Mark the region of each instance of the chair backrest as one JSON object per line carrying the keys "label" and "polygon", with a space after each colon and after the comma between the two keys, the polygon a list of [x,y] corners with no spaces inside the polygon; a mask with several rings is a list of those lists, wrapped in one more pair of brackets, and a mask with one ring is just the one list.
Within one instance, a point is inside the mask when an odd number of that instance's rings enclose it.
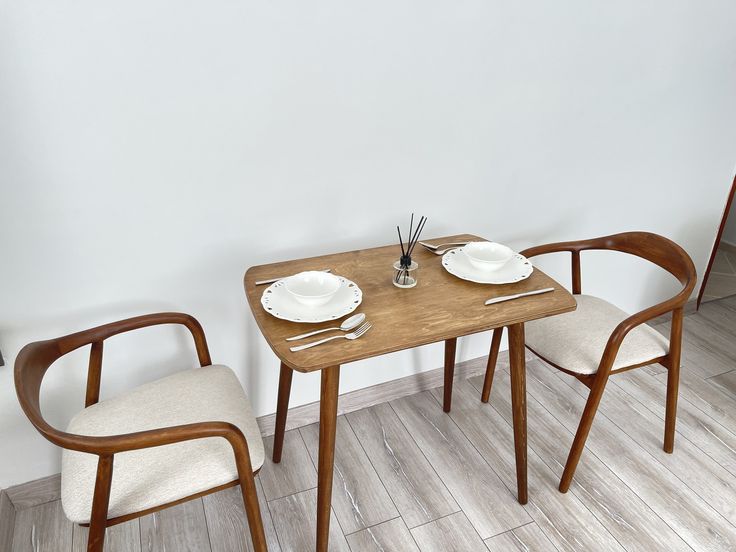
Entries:
{"label": "chair backrest", "polygon": [[197,320],[189,315],[181,313],[158,313],[126,319],[57,338],[30,343],[21,350],[16,358],[14,373],[16,392],[21,407],[28,418],[41,434],[56,445],[77,450],[84,450],[83,445],[76,436],[60,431],[46,422],[42,415],[40,407],[40,390],[43,379],[49,367],[61,357],[83,346],[92,345],[88,372],[86,407],[98,401],[102,360],[102,345],[105,339],[121,333],[149,326],[172,323],[185,325],[193,335],[201,366],[212,364],[210,358],[203,330]]}
{"label": "chair backrest", "polygon": [[590,240],[589,245],[584,249],[601,249],[612,250],[634,255],[649,261],[670,272],[683,286],[688,287],[692,290],[696,282],[696,270],[691,258],[683,248],[668,238],[657,234],[646,232],[626,232]]}
{"label": "chair backrest", "polygon": [[[696,270],[691,258],[683,248],[668,238],[649,232],[636,231],[616,234],[592,239],[570,242],[563,242],[532,247],[521,253],[527,256],[532,256],[561,251],[570,251],[573,255],[573,288],[580,286],[580,272],[579,255],[582,250],[609,250],[622,252],[642,258],[653,263],[672,274],[684,286],[677,298],[687,300],[691,294],[697,280]],[[580,293],[579,289],[573,292]]]}

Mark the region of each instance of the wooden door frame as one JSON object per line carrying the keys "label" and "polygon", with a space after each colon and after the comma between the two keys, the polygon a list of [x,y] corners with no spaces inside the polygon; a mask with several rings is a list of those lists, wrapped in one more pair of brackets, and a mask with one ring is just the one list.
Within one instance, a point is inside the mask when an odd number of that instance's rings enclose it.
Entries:
{"label": "wooden door frame", "polygon": [[719,244],[720,244],[727,220],[731,210],[736,189],[736,176],[735,174],[720,224],[712,250],[706,270],[703,277],[700,289],[698,294],[696,308],[700,307],[704,294],[708,280],[717,252]]}

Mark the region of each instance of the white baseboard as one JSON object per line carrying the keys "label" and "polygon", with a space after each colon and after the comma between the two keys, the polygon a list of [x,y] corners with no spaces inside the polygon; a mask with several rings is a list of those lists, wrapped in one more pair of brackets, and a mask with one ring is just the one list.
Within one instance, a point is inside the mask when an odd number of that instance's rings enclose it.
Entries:
{"label": "white baseboard", "polygon": [[[444,377],[444,368],[439,368],[431,370],[340,395],[338,403],[338,415],[348,413],[430,389],[443,385]],[[286,426],[287,430],[305,426],[319,421],[319,403],[315,402],[289,409]],[[454,377],[456,381],[466,379],[485,373],[487,356],[457,363]],[[261,417],[257,420],[261,430],[261,434],[266,437],[274,434],[275,413]],[[498,359],[498,367],[508,366],[508,351],[500,351]],[[527,350],[527,361],[536,358]],[[299,374],[295,372],[294,377],[298,378]]]}
{"label": "white baseboard", "polygon": [[0,550],[8,551],[12,550],[12,545],[15,521],[16,511],[5,490],[0,490]]}

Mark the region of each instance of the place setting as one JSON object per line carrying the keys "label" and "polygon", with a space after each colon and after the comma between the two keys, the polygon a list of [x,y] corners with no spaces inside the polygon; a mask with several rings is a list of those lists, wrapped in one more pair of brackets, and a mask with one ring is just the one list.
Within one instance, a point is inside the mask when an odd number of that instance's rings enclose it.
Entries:
{"label": "place setting", "polygon": [[[268,285],[261,297],[261,304],[268,313],[277,318],[295,323],[321,323],[337,320],[354,312],[362,301],[363,293],[357,284],[345,277],[333,274],[330,268],[305,271],[290,276],[256,281],[256,285]],[[414,287],[417,283],[416,274],[417,263],[412,261],[411,256],[428,218],[422,216],[415,228],[413,213],[410,222],[407,242],[403,241],[400,229],[397,225],[401,257],[393,265],[393,284],[397,287],[406,289]],[[344,339],[351,341],[361,337],[372,328],[372,324],[367,321],[365,313],[357,313],[344,319],[339,326],[315,330],[286,338],[290,342],[305,339],[328,332],[341,332],[334,335],[289,348],[291,352],[296,352],[337,340]]]}
{"label": "place setting", "polygon": [[[499,243],[487,241],[475,241],[471,242],[453,242],[437,244],[426,242],[417,242],[429,252],[442,257],[442,266],[449,273],[461,279],[475,283],[497,285],[517,283],[528,278],[532,273],[534,269],[530,261],[509,247]],[[486,306],[500,303],[518,298],[537,295],[554,291],[553,286],[509,295],[491,298],[485,301]]]}
{"label": "place setting", "polygon": [[[337,320],[354,312],[361,303],[363,295],[361,289],[351,280],[331,273],[331,268],[320,271],[304,271],[288,277],[257,281],[256,285],[271,284],[264,291],[261,297],[261,303],[266,312],[279,319],[300,323],[321,323]],[[287,338],[286,341],[297,341],[328,332],[335,331],[342,333],[303,344],[289,347],[293,353],[339,339],[355,340],[361,337],[372,327],[362,312],[345,318],[338,327],[325,328],[307,332]]]}

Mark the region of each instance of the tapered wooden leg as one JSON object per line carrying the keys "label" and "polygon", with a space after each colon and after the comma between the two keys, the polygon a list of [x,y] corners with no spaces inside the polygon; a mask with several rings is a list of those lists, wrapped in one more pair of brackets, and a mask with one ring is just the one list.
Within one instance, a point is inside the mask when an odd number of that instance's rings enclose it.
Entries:
{"label": "tapered wooden leg", "polygon": [[516,467],[518,501],[522,504],[528,503],[527,478],[527,422],[525,357],[524,324],[520,323],[509,326],[509,343],[512,409]]}
{"label": "tapered wooden leg", "polygon": [[337,409],[338,399],[340,366],[334,366],[322,370],[321,379],[318,474],[317,513],[316,548],[317,552],[327,552],[328,548],[334,461]]}
{"label": "tapered wooden leg", "polygon": [[268,552],[267,543],[261,517],[260,508],[258,502],[257,492],[252,472],[249,476],[244,476],[240,478],[241,491],[243,495],[246,513],[254,552]]}
{"label": "tapered wooden leg", "polygon": [[248,454],[247,447],[243,456],[247,461],[238,460],[239,479],[254,552],[267,552],[267,543],[263,526],[259,503],[252,468]]}
{"label": "tapered wooden leg", "polygon": [[99,458],[91,512],[87,548],[88,552],[103,552],[104,544],[111,485],[112,481],[113,461],[113,455],[101,455]]}
{"label": "tapered wooden leg", "polygon": [[503,327],[494,329],[492,336],[491,346],[488,359],[485,377],[482,392],[481,401],[485,403],[489,401],[499,350],[503,332]]}
{"label": "tapered wooden leg", "polygon": [[248,445],[242,432],[238,438],[229,439],[235,456],[235,461],[238,472],[239,481],[249,527],[254,552],[267,552],[267,545],[260,510]]}
{"label": "tapered wooden leg", "polygon": [[574,474],[582,453],[606,384],[608,379],[608,374],[596,376],[589,395],[564,469],[559,488],[561,492],[566,493],[569,489]]}
{"label": "tapered wooden leg", "polygon": [[664,444],[663,448],[665,452],[672,453],[674,449],[679,380],[681,357],[681,347],[683,316],[683,309],[678,309],[673,312],[670,342],[670,350],[667,365],[668,371],[665,422]]}
{"label": "tapered wooden leg", "polygon": [[275,428],[272,459],[274,463],[279,463],[281,460],[285,430],[291,386],[293,373],[292,369],[282,362],[280,367],[280,371]]}
{"label": "tapered wooden leg", "polygon": [[444,370],[444,385],[443,408],[444,412],[450,412],[451,408],[452,395],[455,363],[456,348],[457,338],[453,338],[445,341]]}

